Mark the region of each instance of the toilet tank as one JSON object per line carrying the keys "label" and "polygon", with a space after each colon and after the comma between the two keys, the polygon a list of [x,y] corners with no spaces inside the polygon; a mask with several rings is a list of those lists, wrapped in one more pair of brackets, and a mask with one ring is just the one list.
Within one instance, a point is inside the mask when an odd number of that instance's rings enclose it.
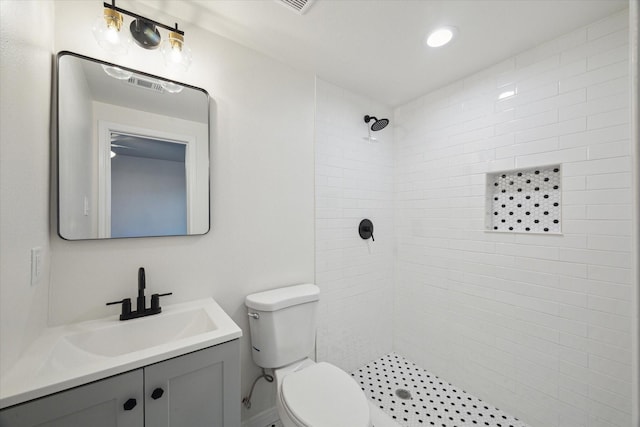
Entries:
{"label": "toilet tank", "polygon": [[307,357],[314,348],[316,328],[316,315],[319,296],[319,288],[313,284],[301,284],[252,294],[246,297],[245,304],[248,309],[252,351],[253,360],[259,366],[265,368],[276,368],[284,366]]}

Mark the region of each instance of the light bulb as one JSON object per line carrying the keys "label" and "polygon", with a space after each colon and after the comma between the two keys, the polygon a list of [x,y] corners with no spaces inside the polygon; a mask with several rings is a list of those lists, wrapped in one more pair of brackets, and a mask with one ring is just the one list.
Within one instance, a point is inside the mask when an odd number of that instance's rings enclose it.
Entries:
{"label": "light bulb", "polygon": [[109,26],[105,32],[105,38],[107,42],[114,44],[119,42],[119,31],[115,28],[111,26]]}
{"label": "light bulb", "polygon": [[122,15],[118,12],[109,8],[104,8],[103,13],[97,17],[92,27],[92,31],[98,44],[108,52],[115,55],[123,55],[127,53],[131,42],[130,36],[125,32],[121,32],[123,20]]}
{"label": "light bulb", "polygon": [[170,67],[180,67],[186,71],[189,67],[192,61],[191,51],[184,43],[184,38],[181,34],[174,32],[170,32],[168,39],[162,42],[161,49],[166,65]]}
{"label": "light bulb", "polygon": [[181,49],[175,47],[171,49],[170,58],[171,61],[175,63],[180,63],[182,60],[182,53]]}

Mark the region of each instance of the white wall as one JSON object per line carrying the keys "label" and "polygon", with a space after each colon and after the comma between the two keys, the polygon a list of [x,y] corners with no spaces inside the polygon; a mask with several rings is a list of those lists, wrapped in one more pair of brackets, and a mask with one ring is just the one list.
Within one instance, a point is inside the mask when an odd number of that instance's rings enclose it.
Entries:
{"label": "white wall", "polygon": [[[631,426],[632,355],[631,351],[632,285],[632,214],[627,13],[623,12],[535,48],[396,109],[395,116],[396,229],[398,244],[395,297],[394,349],[442,377],[535,426]],[[562,162],[562,237],[484,232],[485,172]],[[500,92],[517,89],[518,95],[498,101]]]}
{"label": "white wall", "polygon": [[[9,369],[29,343],[46,326],[47,296],[49,285],[49,148],[50,96],[54,8],[52,2],[2,1],[0,5],[0,240],[0,375]],[[31,247],[42,247],[44,264],[40,284],[30,287],[30,251]]]}
{"label": "white wall", "polygon": [[[136,48],[118,62],[122,65],[171,78],[206,89],[212,97],[211,184],[211,231],[203,236],[67,242],[51,233],[52,261],[49,323],[53,325],[114,314],[118,311],[104,303],[135,294],[137,267],[146,267],[148,292],[173,291],[173,295],[164,303],[174,303],[212,295],[243,330],[242,347],[242,389],[245,394],[259,369],[251,362],[244,296],[250,293],[284,285],[314,281],[313,162],[314,76],[298,72],[262,55],[188,24],[180,22],[193,51],[194,61],[189,72],[172,74],[165,69],[159,53]],[[94,19],[101,11],[101,4],[92,2],[56,1],[56,50],[69,50],[89,56],[109,60],[93,39],[90,28]],[[242,414],[244,418],[274,405],[271,385],[255,391],[251,412]],[[171,17],[159,16],[158,12],[144,10],[138,5],[136,11],[163,22],[175,22]],[[124,1],[119,6],[127,9],[131,4]]]}
{"label": "white wall", "polygon": [[[367,126],[363,119],[365,114],[388,118],[392,113],[391,109],[366,97],[360,96],[318,79],[316,86],[316,282],[321,289],[318,339],[318,359],[329,361],[350,372],[391,351],[392,337],[393,261],[394,236],[393,231],[393,132],[392,126],[372,134],[381,140],[373,143],[363,139],[367,135]],[[358,226],[363,217],[373,221],[375,242],[361,239],[358,233]]]}

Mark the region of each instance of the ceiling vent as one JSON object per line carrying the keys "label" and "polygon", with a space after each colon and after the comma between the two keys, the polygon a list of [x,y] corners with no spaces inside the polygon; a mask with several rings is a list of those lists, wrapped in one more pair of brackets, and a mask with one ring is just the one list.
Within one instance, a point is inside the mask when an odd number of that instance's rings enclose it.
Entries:
{"label": "ceiling vent", "polygon": [[301,15],[307,12],[311,6],[314,0],[275,0],[279,3],[291,10],[292,10]]}
{"label": "ceiling vent", "polygon": [[145,79],[138,76],[131,76],[127,81],[128,84],[159,93],[164,93],[164,89],[161,84],[155,81]]}

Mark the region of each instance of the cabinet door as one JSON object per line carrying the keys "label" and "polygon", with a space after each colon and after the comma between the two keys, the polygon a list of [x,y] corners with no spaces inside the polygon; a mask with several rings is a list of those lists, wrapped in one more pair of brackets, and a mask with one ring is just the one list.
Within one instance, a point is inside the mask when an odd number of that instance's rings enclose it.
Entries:
{"label": "cabinet door", "polygon": [[[142,387],[143,381],[143,370],[134,371],[91,383],[15,406],[0,411],[0,427],[7,427],[122,427],[142,427],[144,422],[144,415]],[[134,403],[128,399],[136,399]]]}
{"label": "cabinet door", "polygon": [[145,418],[147,426],[160,427],[240,427],[240,404],[239,339],[229,342],[145,367]]}

